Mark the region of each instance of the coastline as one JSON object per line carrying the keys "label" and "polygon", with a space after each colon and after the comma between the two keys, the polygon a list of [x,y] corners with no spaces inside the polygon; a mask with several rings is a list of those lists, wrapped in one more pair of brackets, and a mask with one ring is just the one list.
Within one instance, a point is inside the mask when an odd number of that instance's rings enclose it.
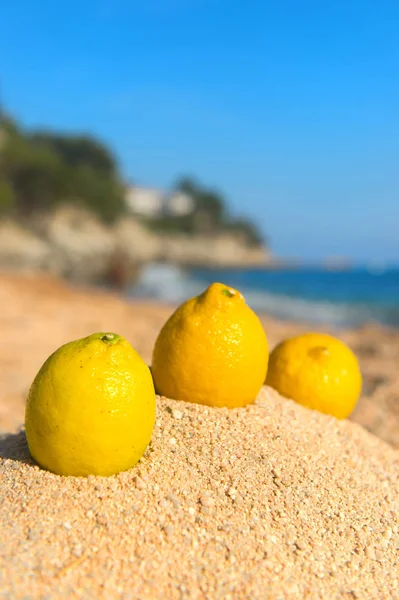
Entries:
{"label": "coastline", "polygon": [[191,235],[180,232],[171,233],[154,231],[138,218],[127,215],[121,216],[114,224],[105,224],[93,213],[79,206],[64,204],[50,212],[35,215],[29,219],[0,218],[0,269],[10,266],[16,270],[39,270],[77,282],[133,284],[139,271],[144,266],[158,261],[189,268],[211,264],[216,268],[248,268],[266,265],[275,261],[270,251],[264,244],[250,245],[233,233],[218,231],[211,235],[198,233]]}
{"label": "coastline", "polygon": [[378,274],[372,273],[362,266],[349,271],[333,271],[318,267],[304,266],[297,269],[279,268],[266,270],[262,268],[243,268],[233,269],[211,266],[186,269],[175,264],[153,263],[142,269],[138,278],[128,293],[134,296],[156,298],[162,301],[182,302],[187,298],[198,294],[214,281],[221,281],[239,290],[244,294],[248,304],[259,313],[265,312],[276,319],[293,323],[304,322],[316,326],[327,323],[337,329],[358,327],[363,324],[378,323],[399,329],[399,271],[394,268]]}

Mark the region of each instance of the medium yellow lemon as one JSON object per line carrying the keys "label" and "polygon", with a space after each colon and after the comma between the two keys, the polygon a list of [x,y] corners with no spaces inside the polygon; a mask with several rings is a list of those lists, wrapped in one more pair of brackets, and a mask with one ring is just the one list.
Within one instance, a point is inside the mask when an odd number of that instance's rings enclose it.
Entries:
{"label": "medium yellow lemon", "polygon": [[219,283],[213,283],[200,295],[189,300],[180,306],[169,319],[160,332],[155,344],[152,361],[152,372],[157,392],[170,398],[219,407],[242,407],[254,401],[264,381],[267,372],[268,354],[267,338],[259,318],[246,304],[243,295],[236,290]]}
{"label": "medium yellow lemon", "polygon": [[155,419],[155,393],[149,368],[139,355],[125,339],[113,333],[97,333],[90,336],[64,345],[49,357],[38,373],[31,387],[27,401],[25,419],[26,435],[31,455],[41,467],[60,475],[86,476],[91,475],[111,475],[128,469],[138,462],[150,441]]}
{"label": "medium yellow lemon", "polygon": [[302,405],[336,417],[340,419],[348,417],[353,410],[360,396],[362,384],[362,379],[357,359],[351,350],[341,341],[329,335],[320,333],[308,333],[283,341],[271,353],[268,373],[266,383],[277,390],[280,394],[297,402]]}

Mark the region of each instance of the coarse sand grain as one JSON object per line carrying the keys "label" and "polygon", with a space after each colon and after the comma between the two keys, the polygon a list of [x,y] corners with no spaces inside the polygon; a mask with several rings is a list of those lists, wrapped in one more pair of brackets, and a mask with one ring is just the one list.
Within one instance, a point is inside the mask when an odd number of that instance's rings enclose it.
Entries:
{"label": "coarse sand grain", "polygon": [[113,477],[63,478],[42,470],[30,460],[23,432],[5,435],[0,442],[0,597],[16,599],[41,598],[145,599],[252,599],[399,599],[399,453],[355,424],[312,412],[280,397],[265,387],[254,406],[229,411],[158,398],[158,415],[151,446],[137,467]]}

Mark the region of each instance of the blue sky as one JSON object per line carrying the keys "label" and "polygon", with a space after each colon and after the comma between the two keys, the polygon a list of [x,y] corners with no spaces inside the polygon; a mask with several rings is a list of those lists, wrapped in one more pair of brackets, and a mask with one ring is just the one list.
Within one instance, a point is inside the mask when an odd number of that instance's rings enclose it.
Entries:
{"label": "blue sky", "polygon": [[386,260],[399,263],[399,3],[395,0],[140,0],[35,0],[15,0],[2,6],[0,28],[0,86],[5,106],[28,126],[44,126],[95,133],[114,148],[126,177],[144,185],[169,186],[180,174],[191,174],[226,193],[234,213],[254,216],[270,238],[275,253],[312,259],[346,255],[358,260]]}

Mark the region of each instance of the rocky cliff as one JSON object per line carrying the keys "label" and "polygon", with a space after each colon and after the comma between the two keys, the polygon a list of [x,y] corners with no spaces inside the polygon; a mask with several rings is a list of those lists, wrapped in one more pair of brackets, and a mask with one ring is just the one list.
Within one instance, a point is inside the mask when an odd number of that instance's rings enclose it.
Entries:
{"label": "rocky cliff", "polygon": [[205,266],[232,267],[263,266],[271,263],[271,255],[264,246],[248,246],[238,237],[231,234],[218,234],[211,236],[190,236],[183,234],[159,234],[152,232],[132,217],[124,217],[112,226],[106,226],[91,213],[79,207],[69,205],[59,207],[56,211],[24,222],[7,219],[0,220],[0,268],[44,270],[77,281],[91,282],[100,281],[110,281],[117,284],[130,282],[140,266],[148,262],[161,261],[187,266]]}

